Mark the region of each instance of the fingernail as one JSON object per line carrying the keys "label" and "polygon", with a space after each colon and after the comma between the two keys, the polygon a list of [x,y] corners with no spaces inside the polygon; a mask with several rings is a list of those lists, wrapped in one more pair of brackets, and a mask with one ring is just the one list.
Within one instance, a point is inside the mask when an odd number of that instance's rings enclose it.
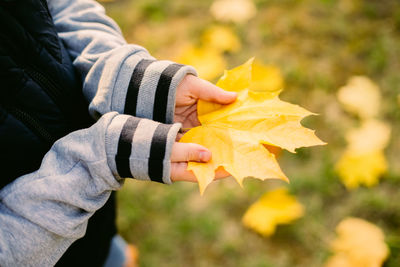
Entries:
{"label": "fingernail", "polygon": [[226,91],[232,96],[237,96],[237,93],[236,92]]}
{"label": "fingernail", "polygon": [[200,160],[206,162],[210,160],[211,158],[211,153],[206,151],[202,151],[201,153],[200,151]]}
{"label": "fingernail", "polygon": [[237,98],[237,93],[235,92],[228,92],[230,96],[230,97],[235,98]]}

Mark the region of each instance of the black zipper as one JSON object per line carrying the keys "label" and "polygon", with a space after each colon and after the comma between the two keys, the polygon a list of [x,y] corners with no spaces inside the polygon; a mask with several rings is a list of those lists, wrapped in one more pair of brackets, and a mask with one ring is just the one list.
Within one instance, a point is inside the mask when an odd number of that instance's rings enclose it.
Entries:
{"label": "black zipper", "polygon": [[19,120],[26,126],[30,129],[38,136],[48,143],[53,144],[55,140],[55,138],[33,117],[24,111],[15,107],[5,106],[4,105],[5,110],[9,111],[8,112]]}

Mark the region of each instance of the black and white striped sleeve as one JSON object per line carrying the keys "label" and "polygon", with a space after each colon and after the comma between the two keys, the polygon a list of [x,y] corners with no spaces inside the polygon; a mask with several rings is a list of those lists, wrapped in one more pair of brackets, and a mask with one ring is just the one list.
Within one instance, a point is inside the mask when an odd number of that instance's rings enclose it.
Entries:
{"label": "black and white striped sleeve", "polygon": [[135,179],[152,181],[169,184],[171,183],[170,174],[170,157],[173,144],[181,125],[179,123],[171,124],[165,124],[150,120],[126,115],[119,115],[114,118],[107,130],[106,139],[106,147],[108,164],[116,177],[125,178],[135,178]]}
{"label": "black and white striped sleeve", "polygon": [[126,88],[126,94],[124,91],[125,87],[121,87],[120,93],[122,96],[115,98],[113,107],[124,111],[122,113],[149,119],[165,123],[172,123],[173,121],[176,88],[187,73],[194,74],[197,72],[191,67],[174,63],[170,61],[159,61],[148,59],[139,59],[136,63],[133,69],[129,84]]}
{"label": "black and white striped sleeve", "polygon": [[175,90],[186,74],[197,74],[193,67],[181,65],[166,60],[156,61],[143,47],[126,43],[116,23],[106,15],[103,7],[94,0],[48,0],[49,6],[57,31],[72,59],[75,68],[82,78],[84,95],[90,103],[89,108],[91,115],[97,119],[108,112],[115,111],[121,114],[127,114],[166,123],[172,123],[175,103]]}
{"label": "black and white striped sleeve", "polygon": [[[84,84],[84,91],[92,94],[91,101],[89,108],[92,115],[101,115],[111,111],[116,111],[120,113],[153,120],[164,123],[172,123],[174,116],[175,100],[176,90],[179,84],[187,74],[197,75],[195,69],[189,66],[179,64],[165,60],[156,60],[152,58],[144,52],[127,55],[129,48],[125,46],[111,54],[109,59],[100,60],[89,73]],[[99,73],[94,70],[102,65]]]}

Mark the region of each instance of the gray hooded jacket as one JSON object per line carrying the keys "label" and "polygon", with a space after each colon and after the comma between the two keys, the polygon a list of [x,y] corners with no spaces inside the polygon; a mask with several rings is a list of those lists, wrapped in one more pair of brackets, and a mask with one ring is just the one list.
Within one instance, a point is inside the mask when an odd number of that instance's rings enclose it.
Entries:
{"label": "gray hooded jacket", "polygon": [[[85,234],[88,219],[100,208],[104,205],[113,190],[118,190],[126,177],[170,183],[170,154],[177,133],[181,125],[173,122],[176,88],[186,74],[197,74],[192,67],[179,65],[169,61],[157,61],[142,47],[126,43],[117,25],[105,15],[104,8],[92,0],[48,0],[49,9],[60,37],[64,42],[73,60],[73,64],[83,78],[83,87],[84,95],[90,103],[89,113],[98,120],[92,127],[74,132],[57,141],[43,159],[40,169],[17,179],[0,191],[0,266],[53,266],[70,245]],[[137,116],[123,115],[125,112]],[[166,125],[156,121],[166,121]]]}

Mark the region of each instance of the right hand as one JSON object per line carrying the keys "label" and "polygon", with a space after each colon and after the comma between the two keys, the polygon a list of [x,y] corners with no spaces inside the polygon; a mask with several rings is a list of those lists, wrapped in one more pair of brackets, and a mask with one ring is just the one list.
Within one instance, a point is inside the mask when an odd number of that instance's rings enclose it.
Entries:
{"label": "right hand", "polygon": [[183,128],[192,128],[200,125],[197,114],[197,104],[199,100],[203,100],[222,105],[230,104],[235,101],[238,93],[226,91],[207,81],[193,75],[186,75],[177,88],[176,93],[175,107],[174,122],[178,122],[182,123]]}
{"label": "right hand", "polygon": [[[172,182],[179,181],[198,182],[196,178],[192,171],[187,170],[188,162],[192,161],[197,162],[208,162],[211,160],[212,156],[211,152],[206,148],[200,145],[192,143],[183,143],[175,142],[172,148],[171,161],[171,178]],[[215,178],[219,179],[228,177],[230,174],[221,168],[219,168],[216,173]]]}

